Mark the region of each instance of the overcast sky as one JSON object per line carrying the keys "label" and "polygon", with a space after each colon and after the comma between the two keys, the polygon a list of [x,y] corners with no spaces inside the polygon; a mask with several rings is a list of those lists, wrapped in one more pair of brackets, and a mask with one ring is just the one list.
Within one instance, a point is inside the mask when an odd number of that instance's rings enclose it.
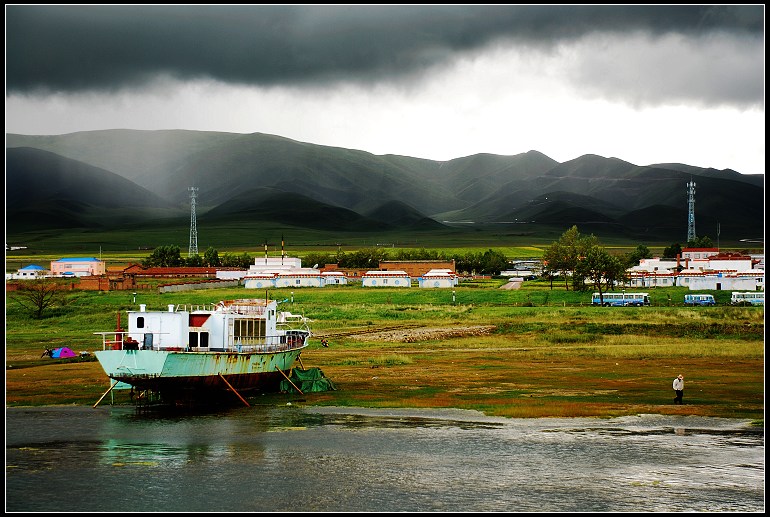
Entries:
{"label": "overcast sky", "polygon": [[535,149],[561,162],[587,154],[615,157],[640,165],[671,162],[763,175],[765,158],[764,68],[764,4],[737,6],[548,6],[426,6],[304,5],[246,6],[64,6],[6,5],[6,133],[57,134],[103,129],[179,129],[272,134],[306,142],[372,152],[444,160],[480,153],[512,155]]}

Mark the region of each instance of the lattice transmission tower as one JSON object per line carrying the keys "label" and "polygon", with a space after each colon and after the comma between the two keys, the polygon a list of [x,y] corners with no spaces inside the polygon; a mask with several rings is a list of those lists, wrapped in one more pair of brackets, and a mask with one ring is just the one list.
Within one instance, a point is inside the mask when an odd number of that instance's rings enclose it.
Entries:
{"label": "lattice transmission tower", "polygon": [[196,194],[199,188],[193,187],[189,187],[191,203],[190,237],[188,253],[188,257],[190,257],[198,254],[197,228],[196,217]]}
{"label": "lattice transmission tower", "polygon": [[690,242],[696,239],[695,226],[695,217],[694,213],[695,199],[695,188],[696,184],[692,180],[687,183],[688,201],[688,227],[687,242]]}

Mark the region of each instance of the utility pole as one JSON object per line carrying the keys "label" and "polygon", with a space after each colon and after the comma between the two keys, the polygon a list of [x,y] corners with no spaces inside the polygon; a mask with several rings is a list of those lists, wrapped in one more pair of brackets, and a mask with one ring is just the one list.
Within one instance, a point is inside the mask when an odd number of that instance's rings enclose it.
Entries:
{"label": "utility pole", "polygon": [[696,240],[695,225],[694,207],[695,203],[695,182],[691,180],[691,181],[687,183],[688,191],[688,226],[687,243]]}
{"label": "utility pole", "polygon": [[188,253],[188,257],[190,257],[198,254],[197,228],[196,215],[196,194],[199,188],[195,187],[189,187],[191,202],[191,212],[190,235]]}
{"label": "utility pole", "polygon": [[719,221],[717,224],[717,249],[720,250],[719,237],[720,239],[720,231],[721,227]]}

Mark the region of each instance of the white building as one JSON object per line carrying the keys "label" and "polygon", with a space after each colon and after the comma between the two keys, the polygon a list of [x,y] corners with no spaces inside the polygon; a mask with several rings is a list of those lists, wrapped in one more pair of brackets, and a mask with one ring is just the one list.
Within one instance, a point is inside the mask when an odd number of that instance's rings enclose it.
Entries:
{"label": "white building", "polygon": [[307,268],[300,268],[277,272],[275,283],[275,287],[324,287],[324,280],[321,274],[317,269]]}
{"label": "white building", "polygon": [[725,290],[748,291],[764,290],[763,283],[763,275],[759,275],[759,277],[746,275],[721,275],[705,274],[700,276],[692,276],[680,277],[681,286],[689,287],[690,290]]}
{"label": "white building", "polygon": [[264,272],[262,273],[256,273],[247,275],[242,278],[241,282],[245,288],[253,289],[264,288],[272,288],[276,287],[277,272]]}
{"label": "white building", "polygon": [[719,254],[719,248],[683,248],[681,254],[681,258],[684,260],[697,260],[706,259],[715,255]]}
{"label": "white building", "polygon": [[393,270],[384,271],[380,270],[376,271],[369,271],[362,275],[362,283],[363,287],[411,287],[411,279],[405,271]]}
{"label": "white building", "polygon": [[324,280],[324,285],[347,285],[347,278],[343,272],[337,271],[329,271],[327,272],[322,272],[321,274]]}
{"label": "white building", "polygon": [[216,278],[219,280],[243,280],[248,274],[248,270],[216,270]]}
{"label": "white building", "polygon": [[764,290],[764,269],[756,267],[763,263],[763,259],[734,253],[719,253],[717,249],[684,249],[682,255],[675,260],[663,260],[659,258],[642,259],[638,265],[628,269],[630,287],[667,287],[678,286],[687,287],[691,290]]}
{"label": "white building", "polygon": [[272,257],[254,258],[254,264],[250,266],[247,276],[250,275],[267,271],[283,271],[297,269],[301,269],[301,259],[294,257],[289,257],[284,256],[280,257]]}
{"label": "white building", "polygon": [[17,270],[17,273],[6,274],[6,280],[34,280],[49,277],[51,274],[50,270],[45,269],[41,266],[35,265],[29,265]]}
{"label": "white building", "polygon": [[254,264],[250,265],[248,270],[232,271],[216,271],[217,279],[230,280],[238,279],[245,285],[252,285],[255,281],[263,284],[265,279],[261,275],[270,274],[275,274],[280,272],[301,269],[301,259],[294,257],[263,257],[254,259]]}
{"label": "white building", "polygon": [[242,284],[247,288],[264,288],[273,287],[277,288],[292,287],[324,287],[325,279],[319,270],[312,268],[301,268],[301,259],[293,257],[270,257],[256,258],[246,274],[242,279]]}
{"label": "white building", "polygon": [[450,270],[446,269],[432,269],[420,277],[418,277],[418,286],[421,288],[450,288],[456,286],[458,283],[458,278],[456,274]]}

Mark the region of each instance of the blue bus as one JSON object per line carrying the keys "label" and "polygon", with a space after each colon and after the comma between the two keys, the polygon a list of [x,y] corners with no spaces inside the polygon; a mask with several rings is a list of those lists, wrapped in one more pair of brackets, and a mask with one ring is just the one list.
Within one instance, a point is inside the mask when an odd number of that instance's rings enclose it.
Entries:
{"label": "blue bus", "polygon": [[600,294],[597,292],[592,295],[592,305],[597,306],[601,305],[606,306],[649,306],[650,304],[649,293],[604,293],[600,298]]}
{"label": "blue bus", "polygon": [[715,306],[715,299],[713,295],[709,294],[688,294],[684,296],[684,304],[688,306]]}

